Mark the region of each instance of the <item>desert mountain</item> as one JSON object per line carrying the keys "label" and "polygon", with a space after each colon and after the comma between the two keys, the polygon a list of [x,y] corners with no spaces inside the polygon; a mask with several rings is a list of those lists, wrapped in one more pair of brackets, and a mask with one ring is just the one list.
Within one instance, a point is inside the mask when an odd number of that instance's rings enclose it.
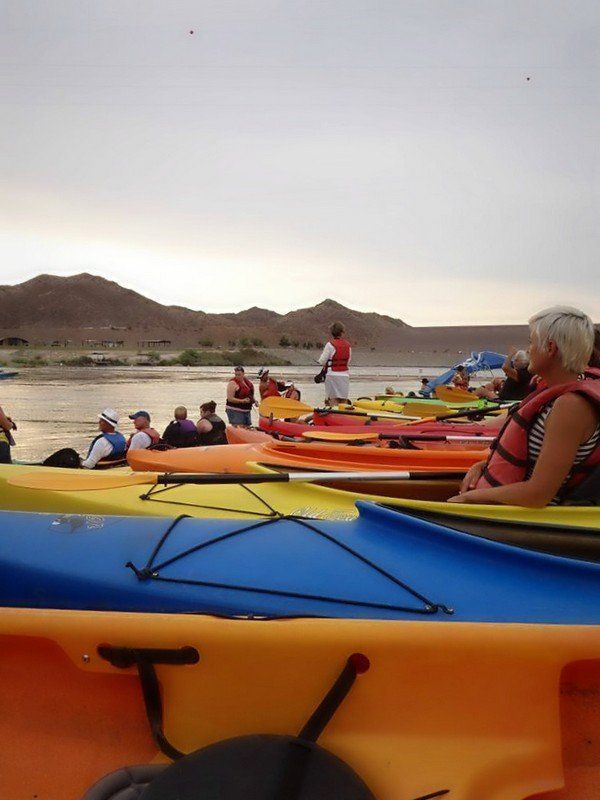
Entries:
{"label": "desert mountain", "polygon": [[259,339],[267,346],[276,346],[284,336],[291,342],[324,341],[329,325],[337,319],[343,319],[352,333],[353,342],[363,346],[374,346],[383,341],[392,343],[398,332],[407,326],[404,322],[373,313],[363,313],[349,309],[329,299],[311,308],[297,310],[284,315],[265,309],[255,307],[236,313],[210,314],[176,306],[166,306],[101,277],[83,273],[69,278],[44,274],[17,285],[0,286],[0,337],[19,336],[36,341],[45,341],[59,338],[120,339],[132,345],[141,340],[166,338],[174,344],[194,346],[203,340],[225,345],[232,341]]}
{"label": "desert mountain", "polygon": [[256,307],[236,313],[212,314],[176,306],[166,306],[101,277],[83,273],[69,278],[44,274],[20,284],[0,286],[0,341],[6,337],[22,337],[35,346],[58,340],[70,340],[76,347],[85,342],[122,341],[125,347],[151,346],[148,342],[165,340],[171,348],[195,347],[201,344],[226,346],[238,343],[274,347],[286,341],[297,349],[308,343],[315,345],[326,340],[329,326],[336,319],[343,321],[355,348],[403,353],[450,353],[484,348],[504,350],[512,344],[526,344],[526,326],[412,327],[401,320],[389,316],[352,310],[329,298],[313,307],[300,309],[284,314]]}

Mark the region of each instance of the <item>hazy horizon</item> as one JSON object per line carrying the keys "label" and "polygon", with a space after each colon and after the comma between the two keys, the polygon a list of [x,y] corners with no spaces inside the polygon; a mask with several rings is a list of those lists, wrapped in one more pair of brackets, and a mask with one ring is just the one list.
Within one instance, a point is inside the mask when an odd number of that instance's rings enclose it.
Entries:
{"label": "hazy horizon", "polygon": [[577,305],[599,321],[598,265],[600,200],[598,4],[593,2],[452,0],[231,0],[196,2],[57,0],[51,4],[36,0],[6,6],[0,37],[3,180],[0,230],[1,284],[17,284],[38,274],[96,273],[162,303],[219,313],[259,306],[283,313],[331,298],[350,308],[387,314],[414,325],[524,324],[534,311],[556,303]]}

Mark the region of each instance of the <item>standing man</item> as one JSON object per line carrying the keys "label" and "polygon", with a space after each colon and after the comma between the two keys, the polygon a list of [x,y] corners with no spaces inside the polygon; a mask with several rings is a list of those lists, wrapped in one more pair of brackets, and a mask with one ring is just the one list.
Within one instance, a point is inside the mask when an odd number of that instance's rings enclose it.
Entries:
{"label": "standing man", "polygon": [[160,442],[160,434],[150,426],[151,420],[148,412],[141,410],[129,416],[129,419],[133,420],[135,429],[135,433],[131,434],[127,442],[127,450],[146,449]]}
{"label": "standing man", "polygon": [[326,403],[333,405],[341,403],[349,402],[349,365],[351,358],[351,345],[344,337],[345,331],[344,325],[340,322],[334,322],[330,329],[332,338],[326,343],[318,362],[323,366],[328,365],[325,379]]}
{"label": "standing man", "polygon": [[227,387],[226,406],[225,410],[230,424],[247,426],[251,426],[251,411],[252,407],[255,403],[253,383],[245,377],[245,371],[243,366],[236,366],[234,370],[234,377],[228,382]]}
{"label": "standing man", "polygon": [[116,430],[118,423],[118,414],[113,408],[106,408],[98,417],[98,428],[100,432],[91,443],[86,458],[82,460],[81,466],[92,470],[100,461],[115,460],[124,457],[126,450],[126,442],[124,436]]}

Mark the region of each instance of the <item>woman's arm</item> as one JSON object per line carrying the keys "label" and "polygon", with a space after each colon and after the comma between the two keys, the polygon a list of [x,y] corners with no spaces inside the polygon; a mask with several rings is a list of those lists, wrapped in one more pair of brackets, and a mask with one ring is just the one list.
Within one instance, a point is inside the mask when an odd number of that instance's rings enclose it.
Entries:
{"label": "woman's arm", "polygon": [[208,420],[202,417],[196,424],[197,431],[200,433],[206,433],[210,432],[213,428],[212,423]]}
{"label": "woman's arm", "polygon": [[466,503],[503,504],[537,508],[545,507],[555,496],[572,468],[579,445],[588,439],[598,422],[597,416],[589,403],[583,398],[575,394],[569,393],[557,399],[546,421],[543,445],[532,475],[529,480],[498,487],[472,490],[452,498],[448,502]]}
{"label": "woman's arm", "polygon": [[511,347],[503,364],[502,369],[507,377],[512,379],[516,381],[518,378],[518,374],[516,369],[512,366],[511,362],[513,357],[517,351],[516,347]]}

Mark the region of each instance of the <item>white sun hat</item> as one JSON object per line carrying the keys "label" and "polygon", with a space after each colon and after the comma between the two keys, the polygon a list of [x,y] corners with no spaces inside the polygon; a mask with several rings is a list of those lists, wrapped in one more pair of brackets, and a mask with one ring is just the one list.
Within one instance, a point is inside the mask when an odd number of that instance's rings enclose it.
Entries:
{"label": "white sun hat", "polygon": [[103,420],[109,424],[114,427],[118,427],[119,419],[118,414],[113,408],[107,407],[98,415],[98,418]]}

